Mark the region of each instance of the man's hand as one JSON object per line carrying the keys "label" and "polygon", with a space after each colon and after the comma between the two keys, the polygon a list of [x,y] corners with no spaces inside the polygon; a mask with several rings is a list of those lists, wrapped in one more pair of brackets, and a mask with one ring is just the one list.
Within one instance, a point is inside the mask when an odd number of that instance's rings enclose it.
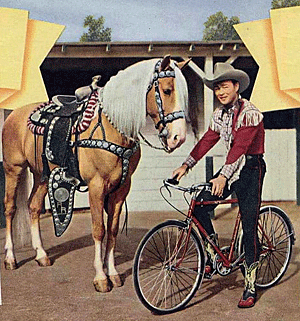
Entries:
{"label": "man's hand", "polygon": [[173,178],[177,175],[176,179],[179,181],[182,177],[183,176],[185,175],[188,169],[188,166],[184,164],[182,166],[177,169],[173,171],[173,176],[172,176]]}
{"label": "man's hand", "polygon": [[223,191],[226,184],[226,177],[221,174],[216,178],[209,181],[213,184],[212,187],[212,195],[217,195],[215,196],[221,197],[223,195]]}

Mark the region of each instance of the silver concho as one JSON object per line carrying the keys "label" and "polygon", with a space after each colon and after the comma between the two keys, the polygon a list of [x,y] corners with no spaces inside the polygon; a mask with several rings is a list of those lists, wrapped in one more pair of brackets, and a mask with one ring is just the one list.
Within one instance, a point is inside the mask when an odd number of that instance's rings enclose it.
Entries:
{"label": "silver concho", "polygon": [[68,200],[69,196],[69,192],[66,188],[60,187],[62,188],[58,188],[54,193],[54,198],[59,202],[66,202],[64,201]]}
{"label": "silver concho", "polygon": [[112,151],[115,151],[117,147],[115,146],[117,145],[112,144],[110,147],[111,152]]}
{"label": "silver concho", "polygon": [[128,158],[126,159],[130,158],[133,152],[131,149],[129,149],[125,151],[123,155],[123,156],[125,159]]}

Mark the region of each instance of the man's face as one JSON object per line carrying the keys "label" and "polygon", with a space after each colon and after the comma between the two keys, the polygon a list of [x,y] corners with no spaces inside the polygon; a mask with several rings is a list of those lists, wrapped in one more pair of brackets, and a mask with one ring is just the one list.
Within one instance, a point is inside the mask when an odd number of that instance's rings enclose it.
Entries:
{"label": "man's face", "polygon": [[239,84],[238,82],[234,83],[231,80],[227,80],[214,84],[214,92],[220,103],[226,106],[227,105],[232,105],[234,102],[238,97]]}

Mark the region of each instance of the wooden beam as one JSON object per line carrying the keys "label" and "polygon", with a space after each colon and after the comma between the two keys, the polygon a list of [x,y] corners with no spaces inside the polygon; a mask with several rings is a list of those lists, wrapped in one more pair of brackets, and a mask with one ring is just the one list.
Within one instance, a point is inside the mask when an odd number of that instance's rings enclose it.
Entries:
{"label": "wooden beam", "polygon": [[[205,57],[212,54],[215,57],[224,57],[234,55],[235,52],[234,47],[237,42],[193,42],[193,43],[185,41],[179,42],[164,42],[152,41],[151,43],[147,42],[106,42],[86,43],[82,42],[72,43],[56,43],[48,54],[47,58],[118,58],[137,57],[141,58],[158,57],[162,57],[167,54],[177,57],[185,56],[194,57]],[[250,53],[242,42],[240,42],[238,52],[240,57],[251,57]],[[114,50],[105,50],[111,46]],[[221,46],[224,50],[219,50]]]}
{"label": "wooden beam", "polygon": [[[203,70],[199,67],[198,66],[198,65],[191,60],[188,64],[188,65],[202,80],[205,76],[205,74]],[[189,58],[181,58],[185,60]]]}
{"label": "wooden beam", "polygon": [[234,55],[230,57],[226,60],[226,63],[232,64],[238,57],[237,55]]}
{"label": "wooden beam", "polygon": [[[209,126],[210,122],[212,113],[213,113],[214,107],[214,94],[212,90],[210,89],[205,85],[204,86],[204,125],[205,131]],[[212,78],[213,74],[213,57],[212,55],[205,57],[205,73],[206,77],[211,78]]]}

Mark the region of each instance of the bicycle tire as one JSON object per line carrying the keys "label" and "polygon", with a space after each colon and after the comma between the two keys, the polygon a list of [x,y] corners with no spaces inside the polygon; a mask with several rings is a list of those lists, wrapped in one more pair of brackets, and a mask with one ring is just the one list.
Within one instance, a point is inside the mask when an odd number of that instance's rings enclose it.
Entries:
{"label": "bicycle tire", "polygon": [[[292,246],[294,243],[294,232],[293,227],[288,217],[284,211],[275,206],[265,206],[260,210],[259,219],[258,236],[261,247],[260,264],[257,271],[256,284],[257,288],[270,288],[279,282],[287,270],[291,258],[292,250]],[[272,242],[272,250],[267,243],[267,238]],[[241,270],[244,276],[245,274],[244,266],[241,266]]]}
{"label": "bicycle tire", "polygon": [[175,249],[182,232],[185,238],[187,234],[187,225],[184,221],[170,220],[158,225],[149,231],[141,241],[135,253],[133,269],[134,288],[139,299],[146,308],[157,314],[164,314],[176,312],[184,307],[192,298],[198,289],[202,282],[205,262],[205,257],[203,247],[196,232],[192,228],[186,252],[180,265],[177,268],[175,265],[182,256],[184,247],[182,243],[177,250]]}

